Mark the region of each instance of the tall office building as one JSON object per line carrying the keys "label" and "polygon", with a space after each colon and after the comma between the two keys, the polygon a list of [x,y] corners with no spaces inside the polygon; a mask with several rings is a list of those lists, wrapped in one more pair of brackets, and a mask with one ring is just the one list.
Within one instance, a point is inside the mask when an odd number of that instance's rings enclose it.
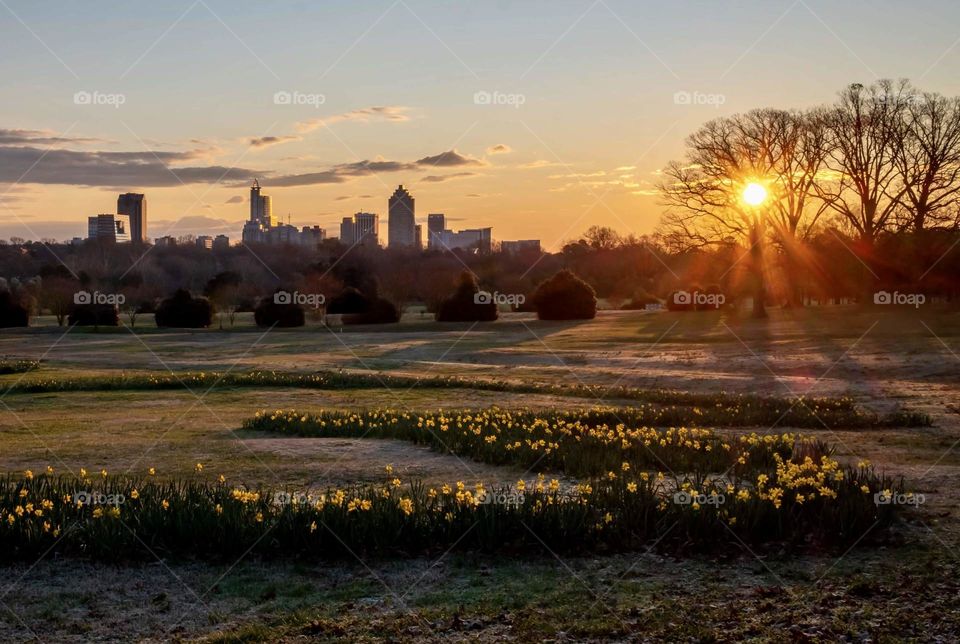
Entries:
{"label": "tall office building", "polygon": [[273,218],[272,207],[272,201],[270,196],[261,194],[261,188],[256,178],[250,190],[250,214],[249,219],[244,225],[242,233],[242,239],[244,243],[263,243],[269,241],[269,231],[280,223]]}
{"label": "tall office building", "polygon": [[414,244],[415,248],[419,250],[423,250],[423,245],[422,224],[415,224],[415,240]]}
{"label": "tall office building", "polygon": [[389,199],[388,204],[388,241],[389,247],[413,247],[415,243],[415,206],[414,199],[406,189],[401,184]]}
{"label": "tall office building", "polygon": [[146,240],[147,232],[147,203],[144,194],[130,193],[125,193],[118,196],[117,211],[118,214],[126,215],[129,219],[130,231],[130,240],[135,243],[142,243]]}
{"label": "tall office building", "polygon": [[427,239],[427,248],[432,249],[436,248],[440,245],[439,240],[440,235],[446,230],[446,219],[443,213],[428,214]]}
{"label": "tall office building", "polygon": [[88,217],[88,239],[104,240],[121,243],[130,241],[130,228],[129,219],[126,215],[120,214],[101,214]]}
{"label": "tall office building", "polygon": [[374,246],[379,245],[379,215],[372,213],[357,212],[354,217],[355,225],[355,240],[358,244]]}
{"label": "tall office building", "polygon": [[350,217],[344,217],[341,222],[340,227],[340,242],[347,246],[353,246],[356,240],[355,231],[355,225],[354,218]]}
{"label": "tall office building", "polygon": [[361,245],[374,246],[379,245],[379,216],[374,213],[357,212],[353,217],[344,217],[340,225],[340,242],[347,246]]}
{"label": "tall office building", "polygon": [[278,225],[279,222],[274,219],[272,211],[272,201],[270,196],[261,194],[261,188],[256,178],[253,185],[250,190],[250,221],[260,222],[265,228],[269,228]]}

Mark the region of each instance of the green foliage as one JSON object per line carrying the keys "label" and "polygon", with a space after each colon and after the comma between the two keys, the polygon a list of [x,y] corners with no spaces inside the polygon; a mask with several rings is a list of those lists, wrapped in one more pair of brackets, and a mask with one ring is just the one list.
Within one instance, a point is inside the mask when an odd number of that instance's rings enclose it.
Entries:
{"label": "green foliage", "polygon": [[[395,480],[386,484],[326,491],[249,489],[223,481],[191,480],[161,481],[155,477],[23,475],[0,478],[0,557],[32,560],[54,548],[58,555],[117,561],[199,557],[231,561],[248,552],[266,557],[333,558],[372,554],[384,556],[474,550],[510,554],[545,551],[571,553],[641,549],[646,547],[715,549],[739,543],[844,546],[859,540],[868,528],[885,528],[897,517],[899,505],[874,504],[873,492],[883,490],[902,494],[902,486],[865,468],[840,470],[828,458],[811,469],[829,474],[817,496],[774,487],[791,483],[769,468],[769,481],[760,484],[744,477],[728,482],[694,473],[674,478],[627,473],[565,488],[554,480],[487,489],[481,483],[471,489],[458,482],[435,489]],[[720,503],[678,503],[678,490],[696,497],[724,498]]]}
{"label": "green foliage", "polygon": [[670,390],[597,385],[499,381],[442,376],[410,377],[376,373],[321,372],[304,374],[270,371],[233,372],[225,373],[212,371],[145,375],[104,376],[55,379],[25,379],[12,385],[11,393],[33,393],[67,391],[105,391],[175,389],[218,386],[229,387],[288,387],[325,390],[388,388],[402,390],[417,388],[450,389],[468,389],[517,393],[532,393],[583,398],[599,401],[614,399],[638,401],[646,404],[627,409],[615,408],[608,413],[612,423],[619,417],[641,424],[664,426],[721,426],[732,427],[867,428],[881,426],[911,427],[932,425],[930,417],[924,413],[900,410],[881,415],[861,409],[848,397],[777,397],[724,393],[699,393]]}
{"label": "green foliage", "polygon": [[40,368],[40,362],[32,360],[0,360],[0,375],[23,373],[36,370]]}

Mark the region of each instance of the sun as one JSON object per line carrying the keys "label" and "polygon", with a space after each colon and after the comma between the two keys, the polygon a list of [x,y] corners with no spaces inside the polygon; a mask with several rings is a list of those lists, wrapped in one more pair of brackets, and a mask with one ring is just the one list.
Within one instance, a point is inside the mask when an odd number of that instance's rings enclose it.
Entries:
{"label": "sun", "polygon": [[767,196],[767,191],[763,186],[756,182],[752,182],[747,184],[742,194],[742,197],[745,203],[752,206],[758,206],[766,200]]}

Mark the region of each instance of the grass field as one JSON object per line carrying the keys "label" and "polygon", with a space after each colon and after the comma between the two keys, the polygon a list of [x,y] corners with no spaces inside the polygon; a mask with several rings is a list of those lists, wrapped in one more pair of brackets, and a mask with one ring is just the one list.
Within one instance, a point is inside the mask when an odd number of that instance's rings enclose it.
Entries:
{"label": "grass field", "polygon": [[[562,641],[644,639],[928,639],[960,629],[952,598],[956,595],[960,461],[954,449],[960,437],[960,313],[947,310],[833,309],[773,312],[767,322],[717,313],[604,313],[587,323],[544,323],[516,313],[490,325],[438,325],[415,315],[384,328],[258,330],[243,316],[233,330],[161,331],[138,319],[137,329],[64,330],[48,320],[26,331],[0,330],[0,359],[42,361],[37,371],[0,375],[0,472],[105,470],[142,476],[151,466],[162,480],[191,476],[199,462],[207,473],[255,485],[319,488],[381,481],[387,464],[403,481],[511,483],[532,476],[524,466],[487,464],[402,441],[378,438],[289,436],[241,428],[258,410],[353,411],[382,408],[414,412],[442,409],[585,409],[599,405],[634,406],[634,399],[510,392],[479,388],[377,387],[346,389],[206,386],[189,389],[23,392],[22,385],[36,378],[47,380],[263,370],[307,375],[321,371],[426,378],[452,376],[479,381],[774,396],[850,397],[859,408],[880,415],[903,409],[930,415],[931,427],[806,427],[802,432],[833,444],[842,463],[870,460],[878,470],[905,478],[908,489],[924,494],[926,504],[907,514],[907,521],[882,534],[869,534],[851,550],[752,548],[718,532],[730,547],[710,554],[652,547],[632,554],[557,557],[546,548],[536,557],[439,551],[417,558],[360,557],[341,563],[264,562],[251,555],[227,564],[158,556],[143,544],[149,562],[116,567],[59,555],[55,548],[39,560],[5,564],[0,635],[6,641],[106,639],[210,639],[215,641],[338,640],[477,640]],[[793,431],[791,426],[775,424],[716,430],[728,435]]]}

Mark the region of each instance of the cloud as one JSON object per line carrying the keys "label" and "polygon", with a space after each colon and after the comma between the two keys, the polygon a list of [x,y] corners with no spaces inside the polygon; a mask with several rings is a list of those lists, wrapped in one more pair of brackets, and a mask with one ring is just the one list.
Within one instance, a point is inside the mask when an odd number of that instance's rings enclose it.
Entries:
{"label": "cloud", "polygon": [[523,169],[534,169],[550,167],[554,167],[562,165],[561,163],[544,160],[540,159],[529,163],[521,164],[519,167]]}
{"label": "cloud", "polygon": [[340,201],[353,199],[353,197],[351,196],[339,196],[334,199],[336,201]]}
{"label": "cloud", "polygon": [[232,197],[225,202],[223,203],[227,204],[231,204],[242,203],[246,200],[244,198],[238,195]]}
{"label": "cloud", "polygon": [[[450,150],[413,161],[398,161],[381,158],[338,164],[310,172],[283,174],[268,168],[229,167],[203,163],[210,154],[210,149],[125,151],[93,151],[36,147],[31,145],[9,146],[0,145],[0,183],[55,184],[128,189],[177,186],[195,183],[222,183],[228,186],[243,185],[258,176],[272,186],[285,187],[343,183],[355,178],[385,173],[414,172],[435,168],[457,168],[486,166],[487,162]],[[43,138],[31,131],[1,130],[9,141],[36,140]],[[250,141],[253,146],[271,145],[287,137],[264,137]],[[450,178],[468,176],[470,173],[455,173],[447,176],[433,175],[426,181],[439,182]]]}
{"label": "cloud", "polygon": [[438,183],[453,179],[464,178],[477,175],[477,173],[471,172],[459,172],[446,175],[432,175],[426,176],[421,179],[421,182],[432,183]]}
{"label": "cloud", "polygon": [[606,172],[601,170],[602,171],[598,171],[590,173],[573,173],[553,175],[549,175],[548,178],[550,179],[573,178],[577,179],[582,178],[590,178],[597,177],[606,176]]}
{"label": "cloud", "polygon": [[497,144],[487,148],[486,152],[488,155],[505,154],[512,152],[512,148],[505,144]]}
{"label": "cloud", "polygon": [[373,106],[349,111],[344,113],[298,122],[294,128],[299,132],[304,133],[312,131],[322,127],[327,127],[336,123],[353,121],[364,122],[378,121],[397,122],[403,122],[411,119],[406,112],[411,108],[400,106]]}
{"label": "cloud", "polygon": [[301,140],[301,137],[290,135],[286,135],[282,136],[267,136],[252,138],[248,140],[249,146],[256,148],[262,148],[285,143],[292,141]]}
{"label": "cloud", "polygon": [[152,151],[124,152],[82,151],[62,149],[47,149],[25,146],[21,147],[0,147],[0,183],[21,181],[30,184],[61,184],[100,187],[108,186],[151,187],[169,187],[183,184],[246,181],[255,176],[266,176],[269,172],[242,168],[233,168],[216,165],[180,167],[176,165],[197,161],[204,151]]}
{"label": "cloud", "polygon": [[72,144],[83,144],[104,142],[100,139],[81,137],[71,137],[58,134],[50,130],[0,129],[0,145],[4,146],[19,145],[49,145]]}
{"label": "cloud", "polygon": [[[336,165],[324,170],[307,173],[270,177],[269,181],[270,185],[285,187],[325,184],[339,184],[354,178],[386,173],[407,172],[436,167],[441,168],[486,165],[483,161],[462,155],[455,150],[450,150],[432,156],[428,156],[412,162],[387,160],[380,158]],[[432,181],[441,181],[444,179],[433,179]]]}
{"label": "cloud", "polygon": [[437,155],[425,157],[416,161],[416,164],[433,167],[481,166],[486,165],[483,161],[465,156],[460,154],[455,150],[450,150]]}

